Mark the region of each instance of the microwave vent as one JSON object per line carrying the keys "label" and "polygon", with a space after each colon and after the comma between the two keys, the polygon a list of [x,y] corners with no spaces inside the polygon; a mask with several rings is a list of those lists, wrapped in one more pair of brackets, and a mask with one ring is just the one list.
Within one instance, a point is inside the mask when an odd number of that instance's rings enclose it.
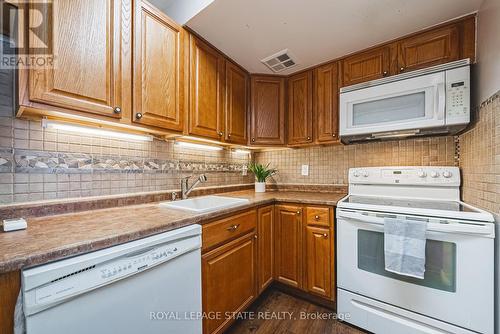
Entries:
{"label": "microwave vent", "polygon": [[275,73],[277,73],[289,68],[294,67],[297,63],[293,56],[292,56],[287,48],[283,50],[278,52],[272,55],[261,60],[262,64],[263,63]]}

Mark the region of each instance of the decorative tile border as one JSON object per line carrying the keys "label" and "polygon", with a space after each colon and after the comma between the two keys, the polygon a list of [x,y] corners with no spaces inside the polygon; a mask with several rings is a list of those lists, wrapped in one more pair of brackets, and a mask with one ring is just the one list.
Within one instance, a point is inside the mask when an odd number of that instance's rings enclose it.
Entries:
{"label": "decorative tile border", "polygon": [[14,154],[10,153],[10,160],[8,153],[4,159],[0,151],[1,162],[4,162],[6,168],[12,167],[12,160],[15,160],[15,173],[59,174],[68,174],[77,173],[82,174],[95,172],[106,173],[155,173],[184,172],[228,172],[232,173],[241,172],[245,165],[224,162],[216,163],[208,163],[196,161],[167,160],[110,155],[99,155],[93,156],[89,154],[78,154],[25,150],[16,150]]}
{"label": "decorative tile border", "polygon": [[13,168],[14,163],[13,154],[13,150],[11,149],[0,149],[0,173],[11,173]]}

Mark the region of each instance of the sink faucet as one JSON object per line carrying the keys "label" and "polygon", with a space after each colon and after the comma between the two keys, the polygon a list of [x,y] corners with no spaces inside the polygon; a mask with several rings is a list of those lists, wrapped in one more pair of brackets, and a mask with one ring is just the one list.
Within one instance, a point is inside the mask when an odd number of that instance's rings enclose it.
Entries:
{"label": "sink faucet", "polygon": [[197,179],[190,187],[189,184],[189,180],[192,176],[185,177],[181,179],[181,187],[182,199],[187,199],[192,190],[200,183],[204,183],[208,180],[205,174],[201,174]]}

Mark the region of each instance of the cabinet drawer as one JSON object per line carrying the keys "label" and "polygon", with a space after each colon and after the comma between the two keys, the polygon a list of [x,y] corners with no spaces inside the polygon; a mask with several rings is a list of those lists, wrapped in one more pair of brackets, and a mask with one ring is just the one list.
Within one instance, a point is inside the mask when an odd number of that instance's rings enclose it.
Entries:
{"label": "cabinet drawer", "polygon": [[233,216],[204,225],[202,232],[202,242],[203,240],[202,250],[204,251],[234,238],[242,235],[256,228],[256,211],[253,210]]}
{"label": "cabinet drawer", "polygon": [[329,227],[330,225],[330,208],[326,207],[308,207],[307,210],[307,225],[317,225]]}

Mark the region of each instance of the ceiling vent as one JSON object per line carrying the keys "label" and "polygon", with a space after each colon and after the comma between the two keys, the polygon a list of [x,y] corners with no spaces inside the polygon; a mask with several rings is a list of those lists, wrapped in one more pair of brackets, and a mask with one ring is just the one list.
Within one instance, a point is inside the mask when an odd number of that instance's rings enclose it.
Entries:
{"label": "ceiling vent", "polygon": [[274,72],[277,73],[295,66],[297,63],[295,59],[291,55],[288,49],[286,49],[263,59],[261,61]]}

